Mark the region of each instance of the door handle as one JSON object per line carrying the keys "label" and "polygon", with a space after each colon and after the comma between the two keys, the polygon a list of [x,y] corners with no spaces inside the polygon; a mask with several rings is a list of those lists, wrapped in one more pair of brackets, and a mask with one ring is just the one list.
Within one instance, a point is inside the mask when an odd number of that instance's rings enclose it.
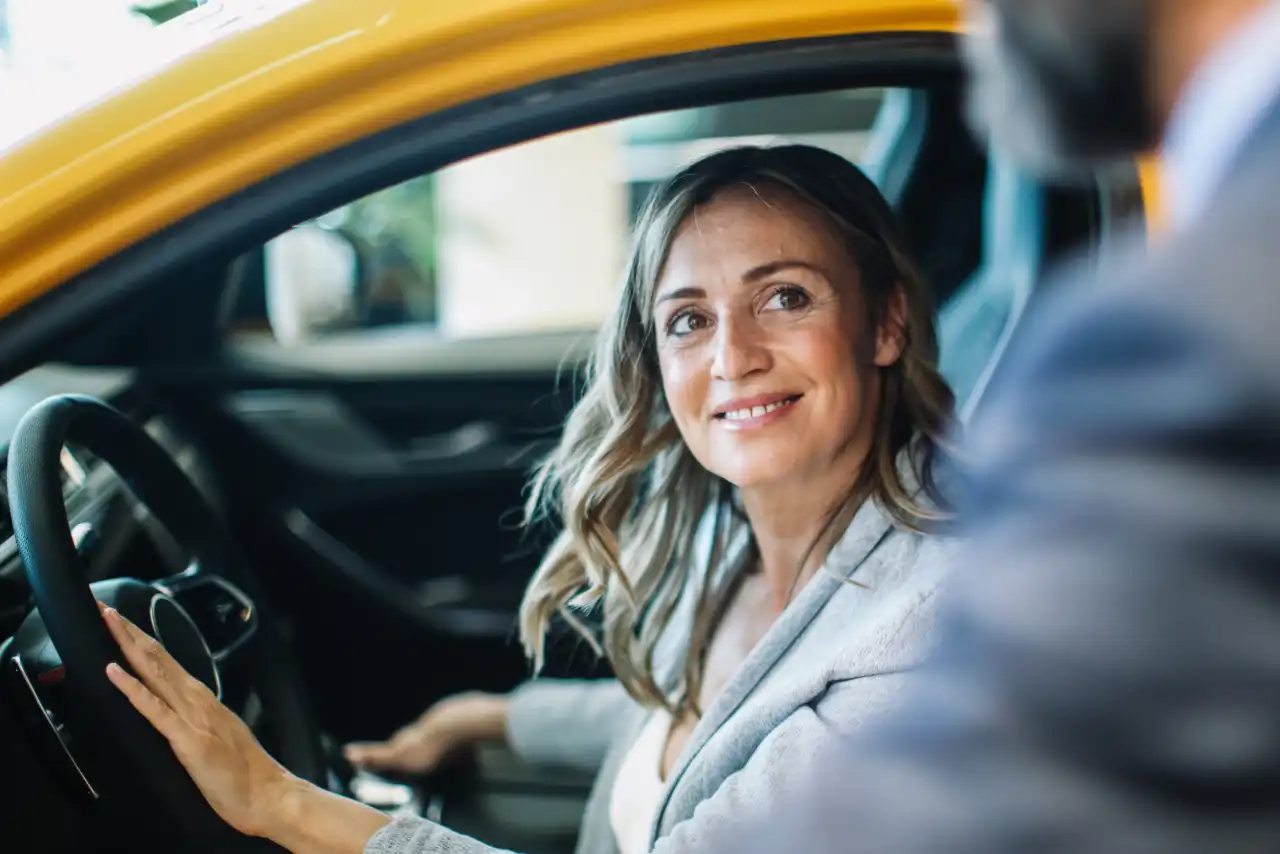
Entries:
{"label": "door handle", "polygon": [[498,424],[492,421],[475,421],[441,433],[412,439],[409,443],[409,449],[404,455],[409,462],[432,462],[459,458],[482,450],[497,443],[501,439],[502,431]]}

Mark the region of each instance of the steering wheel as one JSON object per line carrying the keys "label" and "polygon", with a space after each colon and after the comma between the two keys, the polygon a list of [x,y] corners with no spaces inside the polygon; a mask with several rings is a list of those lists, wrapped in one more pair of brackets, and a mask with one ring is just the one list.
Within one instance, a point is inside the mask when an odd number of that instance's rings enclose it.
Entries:
{"label": "steering wheel", "polygon": [[[38,404],[23,417],[9,446],[8,487],[13,529],[37,607],[12,639],[10,665],[39,698],[59,735],[61,756],[75,771],[71,778],[114,815],[129,814],[169,826],[184,850],[220,851],[252,849],[262,842],[241,837],[214,814],[162,738],[107,679],[105,669],[110,660],[128,666],[102,620],[95,598],[111,605],[158,640],[195,676],[224,698],[234,676],[255,688],[264,709],[271,714],[281,762],[297,775],[323,786],[328,773],[325,753],[296,668],[267,611],[260,588],[218,517],[169,454],[133,421],[104,402],[84,396],[58,396]],[[61,453],[68,441],[85,448],[107,463],[193,560],[185,573],[150,584],[127,577],[87,584],[64,504]]]}

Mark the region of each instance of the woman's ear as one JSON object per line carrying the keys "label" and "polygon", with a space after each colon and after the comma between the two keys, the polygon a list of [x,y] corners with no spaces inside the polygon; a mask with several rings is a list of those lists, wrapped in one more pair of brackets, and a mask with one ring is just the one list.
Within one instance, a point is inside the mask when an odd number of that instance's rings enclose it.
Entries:
{"label": "woman's ear", "polygon": [[905,346],[908,308],[905,288],[900,283],[895,285],[885,307],[883,315],[876,331],[876,346],[874,362],[878,367],[889,367],[897,363]]}

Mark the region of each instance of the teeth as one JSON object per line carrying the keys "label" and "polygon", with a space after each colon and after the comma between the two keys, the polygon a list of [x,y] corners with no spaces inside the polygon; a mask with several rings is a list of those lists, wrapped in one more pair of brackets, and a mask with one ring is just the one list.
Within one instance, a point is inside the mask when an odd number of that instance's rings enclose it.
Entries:
{"label": "teeth", "polygon": [[782,407],[788,405],[792,401],[786,400],[762,406],[756,406],[751,408],[727,412],[722,416],[727,420],[744,420],[752,418],[757,418]]}

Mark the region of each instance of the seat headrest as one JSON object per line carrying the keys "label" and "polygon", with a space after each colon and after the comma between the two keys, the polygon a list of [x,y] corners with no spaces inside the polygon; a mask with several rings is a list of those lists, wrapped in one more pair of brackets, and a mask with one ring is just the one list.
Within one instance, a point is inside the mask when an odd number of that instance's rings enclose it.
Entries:
{"label": "seat headrest", "polygon": [[884,94],[884,98],[868,135],[867,146],[861,159],[861,168],[893,207],[897,207],[907,184],[915,169],[915,165],[923,145],[928,121],[928,96],[926,92],[909,89],[889,89]]}
{"label": "seat headrest", "polygon": [[977,406],[1034,289],[1044,259],[1045,245],[1045,194],[1041,183],[1024,173],[1007,158],[994,150],[990,158],[984,205],[983,252],[980,266],[942,309],[939,324],[942,370],[955,392],[960,419],[967,420]]}
{"label": "seat headrest", "polygon": [[989,163],[984,210],[984,226],[983,267],[992,267],[997,263],[1004,264],[1012,261],[1033,262],[1037,271],[1044,255],[1044,191],[1041,183],[1021,170],[1007,157],[993,150]]}

